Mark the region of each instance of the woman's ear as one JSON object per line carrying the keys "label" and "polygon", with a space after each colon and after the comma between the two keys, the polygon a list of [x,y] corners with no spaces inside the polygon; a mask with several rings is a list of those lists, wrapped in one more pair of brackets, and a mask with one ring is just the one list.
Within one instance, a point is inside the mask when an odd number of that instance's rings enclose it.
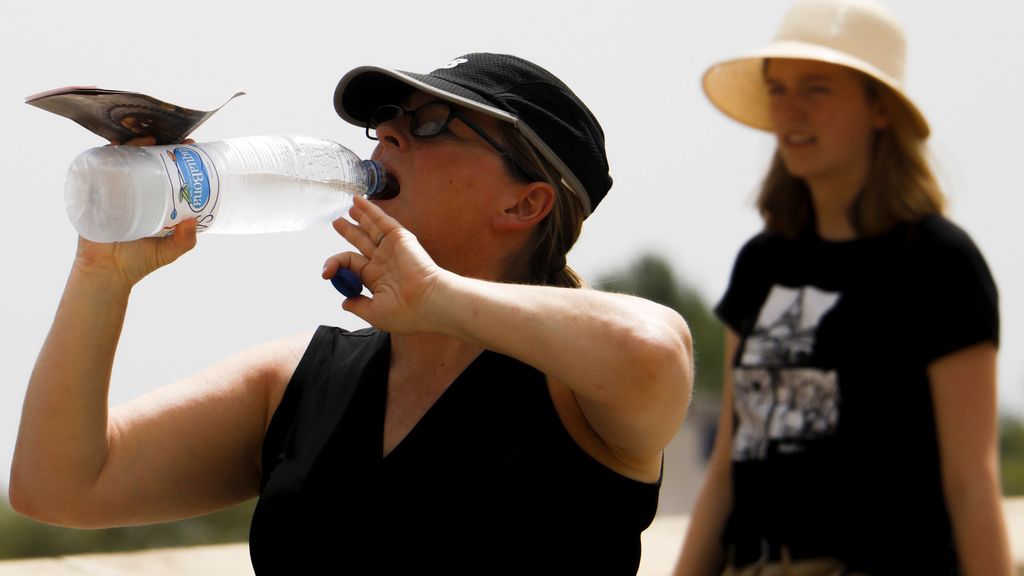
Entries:
{"label": "woman's ear", "polygon": [[545,182],[532,182],[522,186],[512,198],[514,203],[506,207],[502,213],[494,217],[493,225],[496,230],[503,231],[515,231],[528,229],[534,226],[544,219],[550,212],[553,206],[556,192],[552,186]]}

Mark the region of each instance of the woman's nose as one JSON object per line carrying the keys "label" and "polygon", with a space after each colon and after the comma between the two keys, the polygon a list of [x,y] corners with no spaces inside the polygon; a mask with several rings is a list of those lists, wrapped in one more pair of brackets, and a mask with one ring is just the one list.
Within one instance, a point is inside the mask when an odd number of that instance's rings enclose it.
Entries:
{"label": "woman's nose", "polygon": [[801,103],[795,95],[789,94],[777,94],[772,97],[770,111],[773,119],[777,125],[782,121],[792,120],[801,118],[804,113],[804,109]]}
{"label": "woman's nose", "polygon": [[380,123],[376,128],[376,135],[379,142],[379,147],[392,147],[400,150],[409,146],[411,136],[408,131],[408,119],[404,114],[403,116]]}

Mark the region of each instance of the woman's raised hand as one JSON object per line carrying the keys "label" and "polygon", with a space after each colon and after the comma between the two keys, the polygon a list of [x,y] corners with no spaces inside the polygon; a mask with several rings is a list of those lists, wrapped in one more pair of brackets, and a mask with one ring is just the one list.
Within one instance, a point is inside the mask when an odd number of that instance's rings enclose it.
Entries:
{"label": "woman's raised hand", "polygon": [[377,206],[362,197],[356,197],[350,214],[357,224],[353,224],[344,218],[339,218],[333,222],[334,228],[359,252],[346,252],[330,257],[324,265],[323,278],[330,279],[342,268],[351,269],[372,292],[372,297],[358,296],[345,299],[343,309],[355,314],[378,329],[394,333],[435,332],[429,313],[429,303],[441,278],[446,272],[435,264],[413,235]]}

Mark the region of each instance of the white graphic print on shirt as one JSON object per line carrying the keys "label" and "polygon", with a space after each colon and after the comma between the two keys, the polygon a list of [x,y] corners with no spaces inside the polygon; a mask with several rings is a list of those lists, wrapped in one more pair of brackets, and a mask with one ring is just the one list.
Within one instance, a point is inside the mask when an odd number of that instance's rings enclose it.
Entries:
{"label": "white graphic print on shirt", "polygon": [[801,452],[807,448],[807,441],[833,434],[838,423],[840,398],[837,375],[834,370],[826,371],[806,365],[813,351],[819,322],[838,302],[841,294],[810,287],[792,288],[775,285],[762,306],[755,327],[744,343],[738,366],[734,367],[734,407],[737,423],[733,438],[732,456],[735,461],[764,460],[769,453],[786,454]]}

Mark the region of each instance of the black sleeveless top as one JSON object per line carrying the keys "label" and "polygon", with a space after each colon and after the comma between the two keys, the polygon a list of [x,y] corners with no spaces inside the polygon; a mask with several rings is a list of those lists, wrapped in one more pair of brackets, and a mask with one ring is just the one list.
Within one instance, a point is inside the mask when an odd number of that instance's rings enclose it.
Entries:
{"label": "black sleeveless top", "polygon": [[615,473],[587,455],[566,432],[552,403],[544,374],[519,361],[486,350],[450,386],[396,448],[383,458],[383,433],[390,348],[389,335],[370,329],[350,333],[338,328],[320,327],[300,362],[271,421],[263,444],[261,492],[250,530],[250,552],[255,574],[636,574],[640,558],[640,534],[654,518],[660,485],[638,482]]}

